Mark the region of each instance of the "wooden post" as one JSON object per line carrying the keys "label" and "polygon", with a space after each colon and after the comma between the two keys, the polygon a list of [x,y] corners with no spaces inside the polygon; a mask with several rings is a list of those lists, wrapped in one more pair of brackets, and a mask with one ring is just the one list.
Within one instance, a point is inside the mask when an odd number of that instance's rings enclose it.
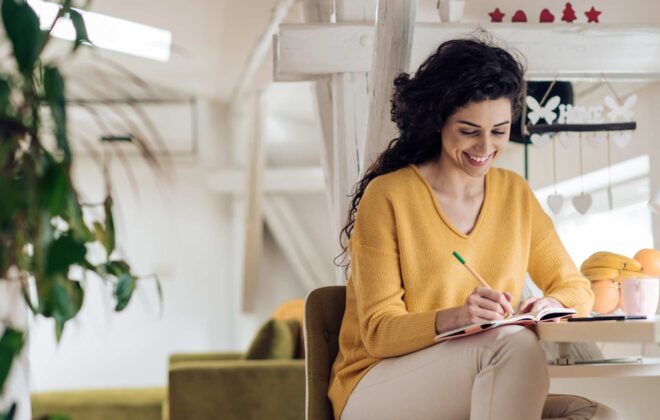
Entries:
{"label": "wooden post", "polygon": [[[242,164],[246,171],[245,176],[246,196],[234,195],[232,203],[232,219],[235,255],[233,259],[235,263],[232,278],[237,282],[242,282],[242,289],[237,288],[230,291],[240,297],[242,312],[251,312],[254,307],[255,290],[258,279],[258,269],[262,244],[262,226],[261,205],[262,185],[264,166],[263,133],[264,128],[263,101],[259,93],[256,105],[247,102],[254,97],[251,88],[257,72],[272,45],[272,37],[288,14],[295,0],[278,0],[272,10],[268,24],[251,51],[239,78],[233,90],[229,106],[229,119],[233,164]],[[256,122],[252,126],[258,126],[256,135],[250,132],[250,116],[255,114],[255,105],[258,109]],[[245,139],[249,139],[250,143],[246,151]],[[247,150],[248,158],[244,156]]]}
{"label": "wooden post", "polygon": [[[241,336],[238,326],[244,325],[245,319],[243,311],[244,291],[243,292],[245,247],[246,231],[246,200],[244,192],[246,188],[239,194],[235,194],[231,200],[231,259],[230,273],[231,281],[229,282],[230,288],[232,311],[231,310],[234,342],[238,341]],[[254,106],[250,106],[253,102],[252,93],[246,93],[249,97],[242,100],[235,106],[228,107],[228,136],[230,140],[232,164],[241,169],[239,178],[246,182],[245,169],[246,160],[245,155],[245,138],[249,135],[249,128],[253,123]]]}
{"label": "wooden post", "polygon": [[[322,166],[324,174],[326,189],[326,197],[329,213],[333,215],[333,208],[334,186],[333,178],[334,162],[334,147],[332,97],[332,81],[330,76],[326,76],[315,82],[314,86],[316,95],[319,121],[322,131],[322,138],[320,154]],[[330,23],[334,16],[334,2],[330,0],[302,0],[304,18],[306,22],[313,23]]]}
{"label": "wooden post", "polygon": [[243,269],[243,289],[242,308],[244,312],[250,312],[254,310],[254,299],[259,276],[259,269],[263,240],[262,201],[262,189],[265,160],[264,146],[265,116],[263,93],[259,92],[254,103],[255,109],[255,132],[250,136],[247,159],[245,163],[247,168],[246,173],[246,215]]}
{"label": "wooden post", "polygon": [[[368,115],[368,72],[332,74],[332,93],[334,140],[332,181],[333,201],[333,213],[335,247],[337,256],[341,251],[339,244],[339,234],[346,221],[350,203],[350,195],[354,186],[359,181],[360,165],[359,151],[363,148],[366,136],[366,126]],[[336,0],[336,22],[374,22],[376,0]],[[345,284],[344,270],[341,266],[336,268],[336,284]],[[363,41],[369,43],[369,39]]]}
{"label": "wooden post", "polygon": [[391,107],[390,102],[393,92],[393,80],[399,74],[408,70],[410,63],[417,5],[417,0],[380,0],[378,7],[373,58],[371,62],[370,85],[369,90],[370,96],[369,113],[367,135],[363,153],[360,154],[362,161],[360,177],[387,146],[390,140],[398,135],[398,131],[390,116]]}

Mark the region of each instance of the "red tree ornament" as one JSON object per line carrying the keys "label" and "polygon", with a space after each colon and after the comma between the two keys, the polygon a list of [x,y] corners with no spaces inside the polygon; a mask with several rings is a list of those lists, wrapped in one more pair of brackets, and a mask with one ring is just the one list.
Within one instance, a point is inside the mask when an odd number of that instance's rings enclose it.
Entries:
{"label": "red tree ornament", "polygon": [[577,17],[571,3],[567,2],[564,10],[563,11],[562,21],[569,22],[567,23],[571,23],[576,20],[577,20]]}
{"label": "red tree ornament", "polygon": [[494,11],[489,13],[490,19],[491,17],[491,22],[502,22],[505,15],[505,14],[501,12],[499,8],[496,8]]}
{"label": "red tree ornament", "polygon": [[543,9],[540,15],[540,22],[543,23],[550,23],[554,22],[555,18],[555,16],[546,8],[547,9]]}
{"label": "red tree ornament", "polygon": [[520,23],[523,22],[527,22],[527,18],[525,13],[521,10],[517,10],[512,18],[512,22]]}
{"label": "red tree ornament", "polygon": [[595,9],[595,7],[593,7],[587,12],[585,12],[586,17],[587,16],[589,24],[590,23],[599,23],[599,16],[602,12]]}

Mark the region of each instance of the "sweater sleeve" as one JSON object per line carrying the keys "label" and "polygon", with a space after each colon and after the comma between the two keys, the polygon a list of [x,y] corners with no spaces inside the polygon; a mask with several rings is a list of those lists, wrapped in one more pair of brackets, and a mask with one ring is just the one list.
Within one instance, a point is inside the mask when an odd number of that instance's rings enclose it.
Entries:
{"label": "sweater sleeve", "polygon": [[432,345],[435,335],[435,321],[437,310],[414,313],[408,313],[403,297],[405,293],[401,275],[394,209],[387,195],[387,190],[377,177],[369,183],[362,197],[357,213],[353,232],[349,246],[351,255],[351,280],[355,288],[360,335],[367,351],[372,357],[380,358],[393,357],[413,352]]}
{"label": "sweater sleeve", "polygon": [[564,247],[554,227],[552,220],[545,212],[529,187],[526,186],[531,220],[531,239],[528,269],[531,278],[543,292],[547,296],[555,298],[565,306],[576,310],[580,316],[588,316],[593,306],[594,298],[588,279],[583,277]]}

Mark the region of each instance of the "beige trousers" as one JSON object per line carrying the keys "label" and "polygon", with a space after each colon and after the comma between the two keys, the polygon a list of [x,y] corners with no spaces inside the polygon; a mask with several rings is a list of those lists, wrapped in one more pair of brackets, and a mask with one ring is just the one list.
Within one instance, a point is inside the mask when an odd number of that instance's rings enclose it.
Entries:
{"label": "beige trousers", "polygon": [[534,332],[522,326],[506,326],[457,340],[450,340],[407,355],[382,360],[363,377],[349,398],[340,420],[372,419],[457,420],[535,420],[539,419],[574,420],[615,420],[623,418],[610,408],[597,402],[573,395],[548,395],[549,379],[545,355]]}

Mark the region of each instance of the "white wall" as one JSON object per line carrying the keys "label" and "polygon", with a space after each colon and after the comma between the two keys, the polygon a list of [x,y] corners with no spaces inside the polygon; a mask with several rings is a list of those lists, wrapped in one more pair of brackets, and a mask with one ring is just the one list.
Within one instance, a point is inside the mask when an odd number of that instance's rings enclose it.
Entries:
{"label": "white wall", "polygon": [[[138,275],[160,271],[164,295],[163,316],[159,319],[159,306],[154,281],[139,283],[134,299],[125,311],[119,314],[111,313],[110,295],[96,278],[89,279],[85,304],[77,319],[66,326],[60,346],[55,346],[52,322],[37,318],[31,332],[31,360],[35,389],[49,389],[162,384],[165,380],[166,357],[173,351],[231,347],[232,325],[221,321],[229,318],[232,304],[227,297],[227,265],[222,258],[230,248],[225,232],[229,230],[227,199],[209,195],[205,188],[206,165],[212,163],[203,159],[177,162],[169,172],[175,179],[169,184],[153,173],[141,159],[134,156],[129,158],[138,184],[135,196],[123,168],[114,158],[111,171],[117,215],[119,245]],[[73,171],[75,182],[86,201],[97,202],[103,199],[103,184],[99,168],[89,157],[79,156]],[[200,128],[203,151],[208,151],[209,142],[219,142],[219,128],[213,119],[221,121],[221,109],[206,103],[201,105]]]}
{"label": "white wall", "polygon": [[[137,274],[160,272],[164,296],[162,319],[154,281],[140,283],[132,302],[123,313],[113,314],[110,294],[97,279],[89,279],[85,304],[79,316],[67,326],[59,346],[55,344],[52,322],[36,319],[31,332],[31,352],[33,388],[37,390],[94,387],[160,385],[166,384],[166,359],[172,352],[218,350],[243,348],[244,341],[236,338],[254,333],[235,322],[238,305],[231,296],[237,286],[230,281],[232,242],[229,197],[210,194],[206,187],[206,178],[209,171],[226,161],[226,146],[222,141],[223,108],[203,101],[200,105],[200,157],[177,156],[169,172],[175,178],[171,184],[156,174],[138,157],[129,157],[137,182],[137,194],[133,192],[123,167],[114,158],[111,171],[117,213],[118,243]],[[259,321],[274,307],[269,298],[303,297],[285,282],[290,277],[271,241],[267,240],[264,262],[270,277],[258,289],[259,299],[264,302],[256,317]],[[79,156],[74,169],[74,179],[86,201],[97,202],[103,199],[103,184],[99,168],[89,157]]]}
{"label": "white wall", "polygon": [[[256,311],[246,314],[240,310],[241,283],[235,279],[237,247],[232,238],[231,196],[210,193],[206,186],[209,172],[229,165],[229,148],[225,123],[226,109],[216,104],[203,100],[199,105],[199,157],[174,155],[171,183],[158,176],[137,155],[129,158],[137,183],[137,194],[133,191],[124,168],[114,159],[111,168],[117,216],[119,246],[137,274],[160,273],[163,287],[163,315],[159,318],[159,306],[155,284],[151,279],[140,283],[132,301],[123,313],[112,312],[111,293],[95,278],[88,281],[86,302],[78,317],[67,325],[61,343],[55,344],[53,322],[37,318],[32,324],[30,353],[33,390],[46,390],[138,386],[165,386],[167,379],[167,357],[174,352],[244,350],[258,327],[282,301],[305,297],[307,292],[296,279],[270,233],[266,227],[259,280],[256,291]],[[100,170],[90,157],[79,155],[74,168],[74,181],[87,202],[97,202],[103,199],[103,184]],[[320,217],[326,212],[324,194],[296,196],[291,202],[313,210],[303,212],[304,226],[315,226],[314,214]]]}

